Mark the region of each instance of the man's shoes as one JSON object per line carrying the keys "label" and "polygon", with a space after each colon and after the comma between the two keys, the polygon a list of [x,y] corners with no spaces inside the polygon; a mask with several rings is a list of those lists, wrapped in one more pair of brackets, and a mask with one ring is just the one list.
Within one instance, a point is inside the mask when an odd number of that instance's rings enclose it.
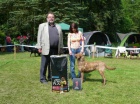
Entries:
{"label": "man's shoes", "polygon": [[52,81],[52,79],[50,78],[48,78],[48,81]]}
{"label": "man's shoes", "polygon": [[49,82],[45,81],[39,81],[43,84],[47,84]]}

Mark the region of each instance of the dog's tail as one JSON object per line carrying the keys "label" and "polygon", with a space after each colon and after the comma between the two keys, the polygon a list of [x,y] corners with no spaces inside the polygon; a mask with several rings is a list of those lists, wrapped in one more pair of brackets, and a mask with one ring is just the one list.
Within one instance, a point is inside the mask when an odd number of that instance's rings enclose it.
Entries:
{"label": "dog's tail", "polygon": [[110,70],[115,70],[117,68],[108,67],[110,66],[105,65],[106,68]]}

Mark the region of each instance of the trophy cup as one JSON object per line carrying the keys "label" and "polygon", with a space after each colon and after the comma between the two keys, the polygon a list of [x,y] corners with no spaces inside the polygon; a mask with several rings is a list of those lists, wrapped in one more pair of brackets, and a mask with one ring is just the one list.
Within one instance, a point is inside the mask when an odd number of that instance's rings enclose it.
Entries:
{"label": "trophy cup", "polygon": [[64,93],[63,90],[64,85],[66,85],[66,81],[64,77],[62,77],[60,83],[60,94],[63,93]]}

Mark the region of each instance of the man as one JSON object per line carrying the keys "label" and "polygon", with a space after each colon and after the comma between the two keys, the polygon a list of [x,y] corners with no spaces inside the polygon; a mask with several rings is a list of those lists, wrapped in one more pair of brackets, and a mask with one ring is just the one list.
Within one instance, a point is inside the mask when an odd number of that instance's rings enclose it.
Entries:
{"label": "man", "polygon": [[40,76],[40,81],[41,83],[45,83],[46,84],[47,82],[46,77],[46,72],[48,67],[48,80],[51,80],[50,65],[50,55],[55,55],[60,54],[60,50],[63,46],[63,36],[62,31],[60,26],[54,23],[55,17],[53,13],[51,12],[50,11],[47,15],[47,22],[45,23],[40,24],[39,26],[37,39],[37,43],[36,47],[37,47],[39,52],[42,53],[41,59]]}
{"label": "man", "polygon": [[21,35],[20,34],[20,39],[19,40],[21,47],[21,52],[24,52],[24,47],[21,45],[23,45],[25,40],[23,36]]}
{"label": "man", "polygon": [[[8,45],[12,45],[11,40],[12,42],[10,35],[7,35],[6,38],[6,44]],[[12,52],[12,47],[11,46],[7,46],[7,52]]]}

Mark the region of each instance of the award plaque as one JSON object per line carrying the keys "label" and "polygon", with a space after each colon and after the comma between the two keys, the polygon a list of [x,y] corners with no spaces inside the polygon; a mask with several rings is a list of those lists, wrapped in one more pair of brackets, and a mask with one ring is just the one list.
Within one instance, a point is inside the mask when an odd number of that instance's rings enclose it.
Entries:
{"label": "award plaque", "polygon": [[76,90],[81,90],[82,88],[81,82],[81,78],[73,78],[73,89]]}

